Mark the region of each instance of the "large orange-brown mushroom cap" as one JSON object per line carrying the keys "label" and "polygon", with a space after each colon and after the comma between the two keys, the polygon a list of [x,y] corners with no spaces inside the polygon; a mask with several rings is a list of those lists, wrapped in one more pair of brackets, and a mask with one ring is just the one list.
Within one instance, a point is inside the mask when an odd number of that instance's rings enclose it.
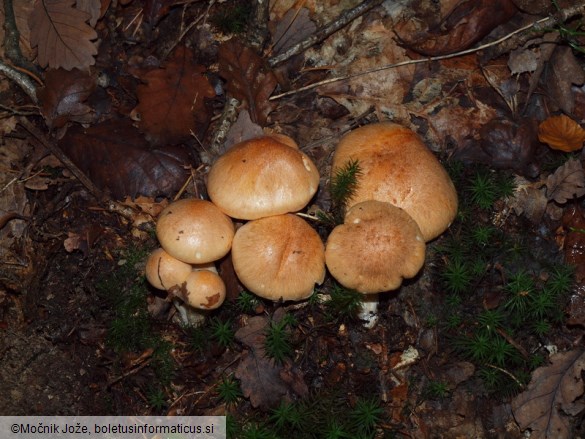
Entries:
{"label": "large orange-brown mushroom cap", "polygon": [[392,123],[377,123],[361,127],[344,136],[337,147],[333,158],[332,172],[336,172],[350,161],[358,160],[362,174],[359,179],[357,189],[347,206],[350,207],[360,202],[373,199],[388,202],[402,208],[417,222],[426,241],[432,240],[442,233],[451,223],[456,216],[458,200],[455,188],[449,176],[436,157],[413,131],[400,125]]}
{"label": "large orange-brown mushroom cap", "polygon": [[163,210],[159,216],[156,227],[157,238],[163,249],[172,256],[184,262],[195,264],[201,264],[218,260],[229,252],[234,234],[234,226],[232,220],[223,213],[209,201],[197,199],[184,199],[172,203]]}
{"label": "large orange-brown mushroom cap", "polygon": [[235,271],[242,284],[252,292],[262,297],[272,300],[302,300],[311,295],[315,285],[323,282],[325,274],[324,253],[324,246],[317,232],[302,219],[295,215],[287,214],[263,218],[249,222],[237,230],[232,246],[232,258]]}
{"label": "large orange-brown mushroom cap", "polygon": [[226,287],[220,276],[215,272],[208,270],[193,270],[187,277],[181,285],[177,285],[175,288],[171,289],[171,293],[181,298],[186,303],[194,308],[207,310],[216,309],[224,302],[226,295]]}
{"label": "large orange-brown mushroom cap", "polygon": [[319,174],[317,168],[307,155],[294,147],[292,140],[286,143],[271,136],[265,136],[243,142],[234,146],[224,154],[212,165],[208,174],[207,187],[210,199],[225,213],[231,217],[248,220],[298,211],[305,207],[317,191],[319,183]]}
{"label": "large orange-brown mushroom cap", "polygon": [[417,224],[405,211],[389,203],[371,200],[356,204],[347,211],[344,224],[335,227],[328,238],[325,252],[326,264],[332,276],[343,286],[364,293],[377,293],[397,289],[401,284],[403,279],[414,277],[424,264],[425,254],[425,241]]}

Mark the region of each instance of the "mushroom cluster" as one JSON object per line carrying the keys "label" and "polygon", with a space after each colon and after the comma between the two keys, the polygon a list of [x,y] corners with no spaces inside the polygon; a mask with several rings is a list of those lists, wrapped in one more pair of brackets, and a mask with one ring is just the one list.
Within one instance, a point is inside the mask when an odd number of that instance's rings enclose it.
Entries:
{"label": "mushroom cluster", "polygon": [[157,289],[166,290],[172,297],[177,297],[194,308],[209,310],[219,307],[224,301],[226,294],[226,288],[213,263],[222,258],[230,251],[235,231],[233,221],[209,201],[196,199],[184,199],[172,203],[161,212],[156,227],[156,234],[161,247],[150,254],[146,266],[146,276],[149,283]]}
{"label": "mushroom cluster", "polygon": [[[225,286],[213,263],[231,251],[235,273],[246,288],[259,296],[273,300],[301,300],[311,295],[315,285],[323,282],[325,275],[325,260],[324,245],[317,232],[298,216],[291,214],[304,208],[317,191],[320,177],[317,168],[307,155],[302,152],[291,138],[281,135],[255,138],[235,145],[213,163],[208,173],[207,188],[210,201],[198,200],[182,200],[172,203],[160,214],[156,227],[157,237],[162,248],[153,252],[147,262],[146,278],[156,288],[167,290],[172,297],[178,297],[194,308],[213,309],[221,305],[225,297]],[[232,219],[248,221],[236,231]]]}
{"label": "mushroom cluster", "polygon": [[424,264],[425,243],[439,236],[452,223],[457,211],[457,196],[455,188],[447,173],[435,156],[412,130],[394,123],[375,123],[356,129],[342,138],[335,151],[332,166],[333,174],[352,160],[359,163],[361,173],[357,188],[348,203],[344,224],[337,226],[330,235],[326,244],[326,264],[332,276],[344,286],[366,294],[378,293],[398,288],[404,278],[414,277]]}

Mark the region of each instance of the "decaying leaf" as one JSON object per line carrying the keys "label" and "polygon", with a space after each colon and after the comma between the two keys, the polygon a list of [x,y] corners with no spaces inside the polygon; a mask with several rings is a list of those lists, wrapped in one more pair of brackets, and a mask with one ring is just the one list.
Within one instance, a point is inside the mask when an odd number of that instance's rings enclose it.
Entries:
{"label": "decaying leaf", "polygon": [[159,143],[177,144],[186,140],[194,134],[201,138],[210,120],[210,114],[206,107],[206,100],[210,99],[215,97],[215,91],[203,73],[205,68],[194,63],[192,51],[180,45],[162,67],[148,72],[140,78],[147,84],[137,86],[137,92],[139,103],[136,110],[140,116],[140,128]]}
{"label": "decaying leaf", "polygon": [[180,189],[189,175],[186,168],[192,163],[186,148],[174,147],[166,147],[162,149],[150,149],[138,130],[125,121],[108,121],[85,129],[77,125],[70,129],[60,142],[60,146],[75,164],[102,190],[108,190],[115,199],[122,199],[128,195],[134,197],[139,195],[152,196],[171,196]]}
{"label": "decaying leaf", "polygon": [[95,27],[96,24],[102,13],[102,2],[99,0],[76,0],[76,8],[89,14],[90,18],[89,23],[91,27]]}
{"label": "decaying leaf", "polygon": [[277,55],[311,35],[316,31],[317,27],[311,19],[308,9],[303,7],[299,9],[291,8],[277,24],[272,32],[272,55]]}
{"label": "decaying leaf", "polygon": [[90,107],[84,103],[96,87],[96,78],[88,72],[75,69],[69,71],[61,69],[51,69],[46,73],[45,80],[45,86],[37,92],[40,103],[42,113],[48,126],[54,128],[59,128],[65,125],[66,121],[73,121],[81,123],[88,123],[94,121],[95,117]]}
{"label": "decaying leaf", "polygon": [[585,408],[583,401],[578,399],[584,393],[584,386],[581,374],[585,367],[585,353],[580,349],[556,354],[550,357],[551,365],[538,368],[534,372],[530,383],[527,389],[516,397],[512,402],[513,415],[522,430],[531,429],[531,439],[563,439],[572,437],[570,426],[570,418],[565,415],[576,415]]}
{"label": "decaying leaf", "polygon": [[247,105],[252,121],[262,126],[266,125],[268,114],[272,111],[274,106],[268,99],[276,86],[277,82],[275,75],[266,65],[263,59],[249,47],[244,46],[236,40],[232,39],[223,44],[219,49],[219,74],[227,81],[226,88],[232,96]]}
{"label": "decaying leaf", "polygon": [[72,7],[74,0],[37,0],[29,21],[31,45],[38,48],[38,62],[41,67],[62,68],[69,71],[74,68],[86,69],[95,63],[94,57],[97,53],[97,49],[93,40],[97,39],[97,32],[85,22],[91,17],[88,13]]}
{"label": "decaying leaf", "polygon": [[547,198],[561,204],[566,203],[569,199],[581,197],[585,194],[585,172],[581,163],[578,159],[570,158],[565,164],[561,166],[552,174],[548,176],[545,183],[547,190]]}
{"label": "decaying leaf", "polygon": [[577,122],[562,113],[561,115],[555,116],[551,116],[539,124],[538,131],[538,137],[540,141],[549,145],[552,149],[570,152],[578,150],[582,148],[585,141],[585,131]]}
{"label": "decaying leaf", "polygon": [[554,112],[557,108],[566,113],[571,114],[574,109],[574,98],[573,85],[582,85],[585,81],[585,73],[570,47],[558,46],[554,46],[555,48],[550,60],[550,67],[544,70],[543,81],[547,98]]}
{"label": "decaying leaf", "polygon": [[467,0],[459,3],[443,21],[434,29],[430,29],[426,32],[411,35],[401,34],[400,38],[405,46],[421,54],[428,56],[437,56],[457,52],[470,47],[490,33],[496,27],[507,21],[518,11],[512,0]]}
{"label": "decaying leaf", "polygon": [[548,200],[541,182],[533,183],[522,177],[516,175],[515,182],[516,189],[513,197],[507,199],[508,206],[513,209],[516,215],[523,215],[533,223],[538,224],[542,219],[547,207]]}
{"label": "decaying leaf", "polygon": [[308,395],[308,390],[301,371],[289,361],[286,361],[280,366],[266,356],[264,345],[266,337],[265,332],[269,323],[269,319],[263,316],[257,316],[249,319],[247,325],[237,331],[234,337],[250,348],[243,356],[234,376],[240,380],[242,391],[245,397],[249,398],[252,406],[266,410],[277,407],[287,394],[293,393],[302,397]]}

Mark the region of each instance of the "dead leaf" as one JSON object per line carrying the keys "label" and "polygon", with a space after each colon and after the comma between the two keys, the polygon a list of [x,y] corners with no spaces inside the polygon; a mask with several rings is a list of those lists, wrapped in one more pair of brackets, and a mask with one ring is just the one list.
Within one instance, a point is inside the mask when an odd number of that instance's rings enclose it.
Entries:
{"label": "dead leaf", "polygon": [[201,138],[208,125],[211,115],[206,106],[206,100],[215,98],[215,91],[203,74],[205,67],[195,64],[191,50],[180,45],[162,67],[147,72],[140,78],[147,84],[136,87],[139,104],[136,109],[140,116],[140,128],[159,143],[177,144],[187,140],[194,134]]}
{"label": "dead leaf", "polygon": [[299,9],[293,8],[289,9],[282,19],[277,23],[272,32],[272,56],[278,55],[311,35],[318,29],[315,24],[310,18],[309,10],[303,7]]}
{"label": "dead leaf", "polygon": [[247,110],[241,110],[236,121],[230,128],[226,137],[223,149],[219,152],[222,154],[232,146],[236,144],[252,138],[259,137],[264,134],[262,128],[257,124],[253,123]]}
{"label": "dead leaf", "polygon": [[85,129],[79,126],[71,128],[60,142],[60,146],[75,164],[102,190],[108,190],[115,199],[124,199],[127,195],[134,197],[139,195],[150,196],[172,196],[179,190],[189,175],[186,169],[192,162],[187,148],[169,146],[162,149],[153,149],[149,148],[140,132],[126,121],[108,121]]}
{"label": "dead leaf", "polygon": [[533,373],[531,381],[527,389],[512,400],[512,410],[516,421],[522,430],[531,429],[531,439],[549,438],[554,439],[563,439],[573,437],[570,430],[570,420],[564,413],[574,415],[582,410],[585,406],[582,400],[576,400],[583,395],[584,386],[581,374],[585,366],[585,354],[580,349],[556,354],[550,357],[551,365],[538,368]]}
{"label": "dead leaf", "polygon": [[90,17],[89,19],[89,23],[91,27],[95,27],[98,20],[101,16],[102,5],[100,0],[76,0],[76,8],[87,13]]}
{"label": "dead leaf", "polygon": [[585,141],[585,131],[577,122],[562,113],[561,115],[549,117],[538,125],[538,137],[541,142],[547,144],[553,149],[568,152],[576,151],[582,148]]}
{"label": "dead leaf", "polygon": [[585,172],[581,163],[578,159],[570,158],[565,164],[561,166],[552,174],[548,176],[545,183],[547,190],[547,198],[556,202],[562,204],[573,198],[578,198],[585,194]]}
{"label": "dead leaf", "polygon": [[96,78],[87,72],[76,69],[69,71],[62,69],[51,69],[47,71],[45,78],[45,86],[37,92],[39,99],[42,113],[45,118],[47,125],[52,128],[59,128],[65,125],[69,121],[73,121],[81,123],[89,123],[95,121],[95,115],[90,107],[84,103],[96,87]]}
{"label": "dead leaf", "polygon": [[542,183],[532,183],[522,177],[518,176],[515,179],[516,190],[513,197],[509,197],[507,200],[508,207],[512,208],[517,216],[523,215],[527,218],[534,224],[539,224],[547,208],[548,200],[545,193],[545,189],[541,187]]}
{"label": "dead leaf", "polygon": [[232,96],[247,105],[252,121],[262,126],[266,125],[268,115],[274,109],[274,104],[268,100],[277,84],[276,78],[263,59],[252,49],[243,45],[239,41],[232,39],[221,45],[219,49],[219,73],[226,81],[226,88]]}
{"label": "dead leaf", "polygon": [[[283,398],[287,398],[289,394],[296,394],[302,397],[308,395],[308,388],[305,383],[302,372],[287,360],[280,366],[266,356],[264,345],[266,337],[265,332],[269,323],[269,318],[262,316],[256,316],[249,319],[246,326],[242,327],[236,333],[234,337],[250,348],[244,353],[234,376],[239,379],[244,396],[249,398],[252,406],[266,410],[274,408],[279,405]],[[280,308],[275,314],[274,319],[278,321],[284,313]]]}
{"label": "dead leaf", "polygon": [[411,35],[403,34],[399,36],[404,46],[426,56],[438,56],[452,53],[467,49],[490,33],[493,29],[509,20],[517,11],[512,0],[467,0],[459,3],[436,28],[430,29],[426,32],[421,32]]}
{"label": "dead leaf", "polygon": [[91,17],[88,13],[72,7],[74,0],[37,0],[29,21],[31,43],[32,47],[38,46],[38,62],[41,67],[62,68],[69,70],[74,68],[86,69],[95,63],[94,57],[97,53],[96,45],[92,41],[97,39],[97,32],[85,22]]}
{"label": "dead leaf", "polygon": [[585,73],[576,58],[571,48],[558,45],[557,44],[550,61],[550,68],[546,69],[543,79],[543,89],[549,99],[553,111],[557,108],[566,113],[571,114],[574,108],[574,98],[573,85],[582,85],[585,81]]}

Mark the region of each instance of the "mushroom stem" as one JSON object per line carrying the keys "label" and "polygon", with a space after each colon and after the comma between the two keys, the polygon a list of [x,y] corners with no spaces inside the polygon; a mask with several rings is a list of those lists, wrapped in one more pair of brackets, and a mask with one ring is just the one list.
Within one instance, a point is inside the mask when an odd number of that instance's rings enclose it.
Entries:
{"label": "mushroom stem", "polygon": [[359,318],[364,322],[363,325],[365,328],[370,329],[374,327],[379,319],[378,308],[379,301],[378,294],[368,294],[364,296],[361,309],[358,315]]}

